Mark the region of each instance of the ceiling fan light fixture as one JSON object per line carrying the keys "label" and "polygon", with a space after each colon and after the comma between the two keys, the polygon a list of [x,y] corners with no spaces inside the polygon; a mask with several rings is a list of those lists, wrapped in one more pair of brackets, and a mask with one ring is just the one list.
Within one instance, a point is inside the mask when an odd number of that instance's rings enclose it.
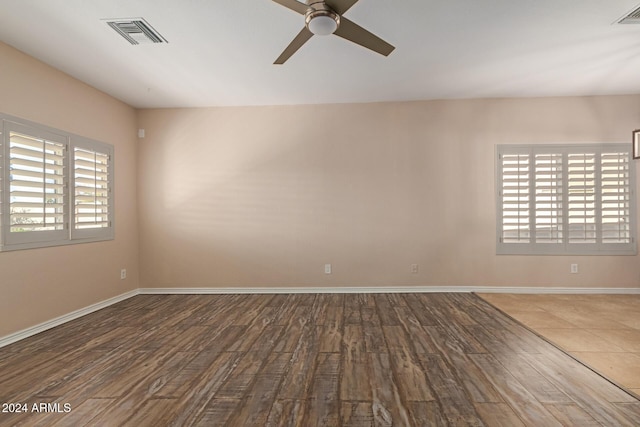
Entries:
{"label": "ceiling fan light fixture", "polygon": [[340,16],[328,7],[322,3],[318,9],[311,7],[305,15],[305,23],[310,32],[316,35],[329,35],[334,33],[338,29],[340,22]]}
{"label": "ceiling fan light fixture", "polygon": [[335,35],[386,57],[396,48],[387,42],[348,19],[339,15],[345,12],[359,0],[331,0],[330,4],[335,5],[336,10],[327,4],[328,0],[283,0],[272,0],[275,2],[305,17],[305,25],[275,61],[274,66],[283,64],[314,35]]}

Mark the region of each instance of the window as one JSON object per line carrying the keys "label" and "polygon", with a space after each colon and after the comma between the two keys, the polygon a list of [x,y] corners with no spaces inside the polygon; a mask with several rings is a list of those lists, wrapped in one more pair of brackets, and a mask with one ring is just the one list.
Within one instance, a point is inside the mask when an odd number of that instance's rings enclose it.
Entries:
{"label": "window", "polygon": [[93,237],[100,235],[107,237],[110,233],[111,221],[110,195],[111,189],[111,165],[110,161],[111,157],[110,151],[85,141],[85,143],[73,145],[73,191],[72,195],[74,208],[73,217],[72,238]]}
{"label": "window", "polygon": [[636,182],[629,144],[591,144],[587,145],[501,145],[497,147],[497,254],[571,254],[636,255],[635,196],[632,185]]}
{"label": "window", "polygon": [[112,193],[113,177],[113,146],[0,114],[1,124],[0,149],[0,249],[5,250],[22,249],[113,239],[113,197]]}

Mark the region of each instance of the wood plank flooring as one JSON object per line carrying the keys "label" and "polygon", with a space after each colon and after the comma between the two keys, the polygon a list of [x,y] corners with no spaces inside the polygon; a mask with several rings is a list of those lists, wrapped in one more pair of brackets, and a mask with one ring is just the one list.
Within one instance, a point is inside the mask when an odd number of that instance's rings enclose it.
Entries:
{"label": "wood plank flooring", "polygon": [[[583,366],[473,294],[294,294],[290,295],[141,295],[0,349],[0,403],[27,403],[27,413],[0,412],[0,425],[51,426],[220,426],[564,426],[640,426],[640,401]],[[51,404],[43,412],[33,411],[33,404]]]}

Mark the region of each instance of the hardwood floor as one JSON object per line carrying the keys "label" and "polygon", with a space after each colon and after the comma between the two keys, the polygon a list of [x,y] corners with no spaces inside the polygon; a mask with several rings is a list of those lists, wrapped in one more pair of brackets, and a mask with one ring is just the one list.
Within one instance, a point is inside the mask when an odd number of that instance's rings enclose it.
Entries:
{"label": "hardwood floor", "polygon": [[[295,426],[443,425],[468,426],[538,426],[575,425],[632,426],[640,424],[640,402],[568,356],[472,294],[295,294],[291,295],[141,295],[0,349],[0,403],[27,403],[26,413],[0,413],[0,425],[57,426],[162,426],[166,425]],[[43,403],[46,412],[33,411]]]}

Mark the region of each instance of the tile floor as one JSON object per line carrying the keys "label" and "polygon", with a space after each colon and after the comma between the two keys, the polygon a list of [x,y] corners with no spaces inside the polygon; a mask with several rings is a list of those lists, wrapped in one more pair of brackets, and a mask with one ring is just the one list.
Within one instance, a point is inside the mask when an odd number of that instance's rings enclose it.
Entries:
{"label": "tile floor", "polygon": [[479,296],[555,344],[582,362],[619,385],[640,396],[640,295],[582,295],[534,294],[479,294]]}

